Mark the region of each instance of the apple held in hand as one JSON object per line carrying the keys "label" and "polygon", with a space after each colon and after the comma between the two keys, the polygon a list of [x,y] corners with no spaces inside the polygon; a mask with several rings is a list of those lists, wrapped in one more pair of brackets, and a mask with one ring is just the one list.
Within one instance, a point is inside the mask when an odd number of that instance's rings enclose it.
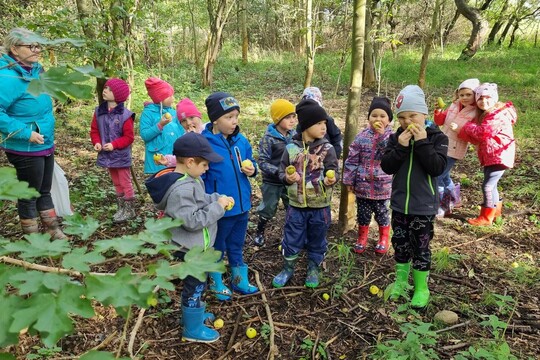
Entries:
{"label": "apple held in hand", "polygon": [[437,100],[437,104],[440,109],[442,109],[446,107],[446,105],[442,98],[440,97],[438,97]]}
{"label": "apple held in hand", "polygon": [[328,177],[330,179],[334,179],[335,177],[335,171],[333,170],[328,170],[326,173],[326,177]]}
{"label": "apple held in hand", "polygon": [[162,159],[163,155],[158,153],[157,153],[153,155],[153,159],[155,162],[159,162]]}
{"label": "apple held in hand", "polygon": [[226,212],[227,211],[228,211],[232,209],[233,208],[235,204],[234,199],[225,207]]}
{"label": "apple held in hand", "polygon": [[373,123],[373,127],[376,129],[381,129],[382,127],[382,123],[379,121],[377,121]]}
{"label": "apple held in hand", "polygon": [[241,162],[241,166],[242,168],[246,167],[250,168],[248,167],[253,167],[253,164],[251,160],[247,159]]}
{"label": "apple held in hand", "polygon": [[413,123],[412,123],[408,125],[407,130],[416,129],[417,126]]}
{"label": "apple held in hand", "polygon": [[286,169],[286,173],[290,175],[294,174],[296,172],[296,168],[292,165],[288,165]]}
{"label": "apple held in hand", "polygon": [[171,114],[169,113],[165,113],[164,116],[167,120],[171,120],[172,118]]}

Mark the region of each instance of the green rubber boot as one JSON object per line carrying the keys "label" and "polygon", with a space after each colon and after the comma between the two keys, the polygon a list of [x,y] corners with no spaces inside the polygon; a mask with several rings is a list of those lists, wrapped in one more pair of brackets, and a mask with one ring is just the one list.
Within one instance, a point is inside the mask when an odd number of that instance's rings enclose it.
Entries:
{"label": "green rubber boot", "polygon": [[413,274],[412,272],[414,283],[414,293],[413,297],[411,301],[411,306],[414,308],[423,308],[429,303],[430,292],[428,287],[429,271],[421,271],[413,269]]}
{"label": "green rubber boot", "polygon": [[272,282],[274,288],[279,288],[284,287],[293,275],[295,266],[297,259],[297,255],[289,258],[284,257],[284,265],[282,270],[279,274],[275,276]]}
{"label": "green rubber boot", "polygon": [[390,300],[395,301],[401,296],[403,296],[404,291],[406,291],[408,284],[408,280],[411,266],[410,261],[406,263],[396,263],[396,280],[392,285],[392,289],[389,296]]}

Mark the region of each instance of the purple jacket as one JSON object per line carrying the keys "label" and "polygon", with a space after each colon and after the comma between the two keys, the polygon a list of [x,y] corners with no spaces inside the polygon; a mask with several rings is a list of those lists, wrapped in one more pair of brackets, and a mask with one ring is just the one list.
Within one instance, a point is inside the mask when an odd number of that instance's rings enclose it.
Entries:
{"label": "purple jacket", "polygon": [[[100,136],[104,144],[109,143],[122,136],[123,127],[125,122],[130,118],[134,119],[135,114],[123,106],[117,106],[109,112],[107,106],[107,102],[103,102],[100,106],[96,107],[96,118]],[[97,165],[106,168],[123,168],[130,167],[132,163],[131,150],[131,146],[121,149],[115,149],[112,151],[99,151],[97,158]]]}
{"label": "purple jacket", "polygon": [[348,156],[344,163],[343,178],[343,184],[347,186],[353,186],[355,195],[360,198],[376,200],[385,200],[390,198],[391,192],[392,175],[387,175],[380,166],[383,153],[393,129],[388,125],[384,133],[380,135],[374,132],[371,128],[367,128],[360,132],[351,144],[349,148]]}

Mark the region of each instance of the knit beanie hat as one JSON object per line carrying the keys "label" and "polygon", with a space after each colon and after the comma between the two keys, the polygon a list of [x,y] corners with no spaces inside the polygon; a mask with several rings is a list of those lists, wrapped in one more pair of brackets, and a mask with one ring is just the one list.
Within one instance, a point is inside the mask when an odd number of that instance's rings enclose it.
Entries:
{"label": "knit beanie hat", "polygon": [[409,85],[401,90],[395,102],[396,114],[407,111],[416,112],[427,115],[428,113],[428,109],[425,100],[425,96],[423,90],[419,86],[415,85]]}
{"label": "knit beanie hat", "polygon": [[322,94],[319,88],[315,87],[308,87],[306,88],[305,88],[302,95],[302,99],[310,99],[314,100],[319,103],[320,106],[322,106],[322,102],[323,98],[322,99]]}
{"label": "knit beanie hat", "polygon": [[284,99],[277,99],[271,104],[270,109],[270,114],[273,121],[276,126],[284,118],[289,115],[295,112],[295,106],[290,102]]}
{"label": "knit beanie hat", "polygon": [[368,113],[368,117],[370,116],[371,112],[375,109],[380,109],[384,110],[387,114],[390,122],[391,121],[393,120],[393,114],[391,108],[391,100],[385,97],[374,97],[369,108]]}
{"label": "knit beanie hat", "polygon": [[126,101],[130,94],[130,89],[128,84],[123,80],[116,78],[112,78],[107,80],[103,87],[109,87],[112,93],[113,93],[114,99],[116,103],[121,103]]}
{"label": "knit beanie hat", "polygon": [[499,97],[498,96],[497,84],[493,83],[484,83],[474,89],[476,102],[483,96],[488,96],[492,98],[495,102],[498,102]]}
{"label": "knit beanie hat", "polygon": [[464,81],[459,85],[458,90],[458,91],[465,88],[466,89],[470,89],[474,91],[474,89],[478,87],[480,84],[480,83],[479,79],[475,78],[471,78]]}
{"label": "knit beanie hat", "polygon": [[145,84],[148,94],[154,103],[160,103],[174,94],[174,89],[170,84],[163,80],[153,77],[149,77],[145,82]]}
{"label": "knit beanie hat", "polygon": [[296,105],[296,111],[298,118],[301,132],[305,131],[305,130],[321,121],[326,121],[328,116],[326,112],[323,107],[321,107],[317,101],[310,99],[305,99],[300,101],[300,103]]}
{"label": "knit beanie hat", "polygon": [[230,94],[225,92],[215,92],[210,95],[205,101],[205,103],[210,121],[213,122],[220,118],[222,116],[236,109],[236,110],[240,111],[240,106],[236,99]]}
{"label": "knit beanie hat", "polygon": [[176,108],[177,118],[181,121],[187,118],[192,117],[196,117],[201,118],[201,114],[194,103],[188,98],[184,98],[177,104]]}

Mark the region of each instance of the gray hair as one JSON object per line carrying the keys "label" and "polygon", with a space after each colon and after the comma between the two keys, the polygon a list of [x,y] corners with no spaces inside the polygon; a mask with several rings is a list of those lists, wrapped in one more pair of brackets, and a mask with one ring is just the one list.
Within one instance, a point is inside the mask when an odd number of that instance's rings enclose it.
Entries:
{"label": "gray hair", "polygon": [[11,47],[27,43],[34,43],[39,36],[32,31],[25,28],[14,28],[5,36],[4,40],[3,45],[0,49],[0,53],[9,53]]}

